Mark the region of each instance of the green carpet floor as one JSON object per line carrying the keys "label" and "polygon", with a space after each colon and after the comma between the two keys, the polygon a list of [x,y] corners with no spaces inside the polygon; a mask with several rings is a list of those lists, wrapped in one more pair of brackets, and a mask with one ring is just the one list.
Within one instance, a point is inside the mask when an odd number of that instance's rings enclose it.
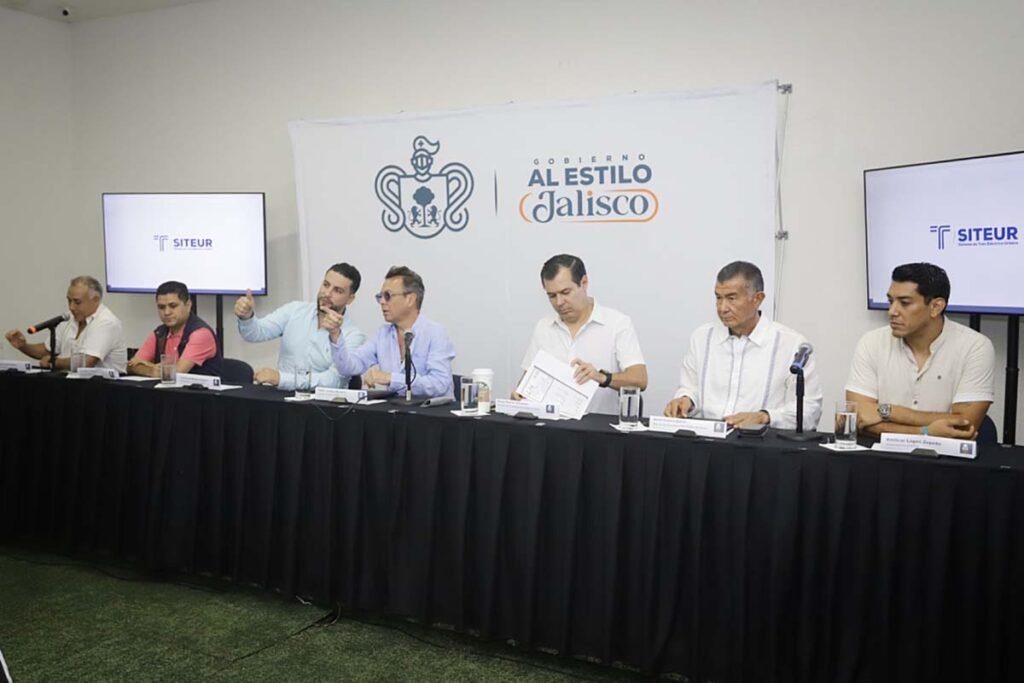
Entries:
{"label": "green carpet floor", "polygon": [[287,601],[277,595],[220,584],[196,585],[154,581],[125,569],[78,563],[71,559],[0,547],[0,644],[15,683],[38,681],[195,680],[242,681],[323,681],[356,680],[477,681],[640,680],[632,672],[476,640],[472,637],[393,618],[337,616],[324,608]]}

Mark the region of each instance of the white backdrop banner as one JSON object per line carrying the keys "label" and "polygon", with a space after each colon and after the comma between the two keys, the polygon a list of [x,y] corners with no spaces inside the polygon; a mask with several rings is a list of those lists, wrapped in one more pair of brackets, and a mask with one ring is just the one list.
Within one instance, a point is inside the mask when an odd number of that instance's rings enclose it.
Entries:
{"label": "white backdrop banner", "polygon": [[303,278],[307,300],[331,263],[346,261],[358,267],[365,281],[349,314],[369,333],[383,322],[373,297],[390,265],[407,265],[424,277],[426,291],[422,314],[445,325],[456,348],[455,373],[466,374],[478,366],[495,369],[498,395],[508,395],[521,373],[520,364],[536,319],[552,312],[539,280],[541,266],[552,254],[569,253],[584,259],[593,298],[632,317],[647,362],[650,380],[646,411],[658,413],[673,393],[689,335],[697,325],[715,319],[713,285],[718,268],[738,258],[761,266],[769,298],[762,310],[770,312],[774,278],[776,86],[773,82],[742,89],[627,96],[539,106],[516,105],[448,112],[291,123],[290,127],[295,161]]}

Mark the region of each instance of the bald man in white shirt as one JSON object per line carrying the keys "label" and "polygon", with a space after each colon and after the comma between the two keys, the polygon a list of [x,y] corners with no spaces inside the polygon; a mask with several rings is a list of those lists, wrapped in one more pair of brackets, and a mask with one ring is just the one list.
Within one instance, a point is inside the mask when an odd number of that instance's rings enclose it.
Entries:
{"label": "bald man in white shirt", "polygon": [[[736,260],[722,268],[717,275],[715,288],[716,308],[720,323],[703,324],[691,336],[689,348],[682,365],[679,388],[664,411],[666,416],[724,420],[732,426],[743,424],[766,424],[778,429],[792,430],[796,428],[796,376],[789,372],[790,364],[801,344],[808,343],[805,337],[788,327],[763,317],[759,309],[765,297],[763,277],[757,265]],[[805,429],[815,430],[821,415],[823,398],[813,355],[804,366],[805,388],[803,411]]]}
{"label": "bald man in white shirt", "polygon": [[72,279],[67,290],[68,309],[71,319],[60,324],[55,330],[57,358],[52,358],[45,343],[29,343],[22,332],[16,329],[6,332],[6,338],[12,346],[31,358],[38,359],[42,368],[70,369],[70,356],[76,352],[85,354],[85,366],[90,367],[112,368],[124,374],[127,363],[127,350],[121,321],[111,310],[102,303],[102,287],[96,278],[82,275]]}
{"label": "bald man in white shirt", "polygon": [[[618,389],[622,387],[637,387],[644,391],[648,385],[647,369],[631,319],[617,310],[600,305],[588,295],[589,281],[583,261],[578,256],[559,254],[547,260],[541,269],[541,281],[554,314],[543,318],[537,323],[522,362],[524,372],[531,366],[538,351],[542,349],[575,368],[575,379],[580,385],[591,379],[600,385],[588,408],[588,412],[614,414],[618,412]],[[513,399],[522,398],[513,392]]]}
{"label": "bald man in white shirt", "polygon": [[947,319],[944,315],[950,293],[949,279],[943,268],[927,263],[912,263],[895,267],[889,291],[889,325],[869,332],[862,337],[855,351],[846,388],[847,400],[856,402],[858,409],[858,429],[866,434],[905,433],[974,440],[994,398],[994,347],[990,340],[976,331]]}

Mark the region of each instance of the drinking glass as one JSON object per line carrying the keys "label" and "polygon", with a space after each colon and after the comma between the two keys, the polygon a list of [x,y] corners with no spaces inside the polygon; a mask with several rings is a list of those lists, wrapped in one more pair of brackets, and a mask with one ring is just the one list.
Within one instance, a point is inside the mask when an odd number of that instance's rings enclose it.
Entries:
{"label": "drinking glass", "polygon": [[460,384],[460,393],[461,407],[462,411],[476,411],[478,408],[478,403],[477,386],[472,377],[462,377]]}
{"label": "drinking glass", "polygon": [[640,404],[640,390],[636,387],[623,387],[619,389],[619,425],[623,427],[631,429],[636,428],[639,423],[640,415],[639,402]]}
{"label": "drinking glass", "polygon": [[295,392],[294,394],[296,398],[309,398],[313,396],[312,379],[312,373],[310,368],[306,367],[299,367],[294,369],[294,382]]}
{"label": "drinking glass", "polygon": [[82,352],[73,352],[70,356],[70,374],[77,374],[80,368],[86,367],[85,358],[86,354]]}
{"label": "drinking glass", "polygon": [[159,364],[160,372],[160,380],[161,384],[176,384],[176,359],[173,355],[167,354],[161,354]]}
{"label": "drinking glass", "polygon": [[855,402],[847,401],[840,401],[836,403],[835,416],[835,430],[834,430],[837,448],[854,448],[857,444],[856,440],[857,434],[857,406]]}

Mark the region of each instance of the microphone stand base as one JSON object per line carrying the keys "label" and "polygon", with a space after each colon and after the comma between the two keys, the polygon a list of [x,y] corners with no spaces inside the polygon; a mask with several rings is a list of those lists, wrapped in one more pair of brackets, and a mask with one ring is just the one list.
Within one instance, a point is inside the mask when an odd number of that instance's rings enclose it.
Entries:
{"label": "microphone stand base", "polygon": [[824,434],[814,431],[794,432],[777,432],[778,438],[789,441],[800,442],[818,442]]}
{"label": "microphone stand base", "polygon": [[419,406],[422,402],[421,400],[411,399],[407,399],[403,397],[397,397],[395,398],[388,399],[388,403],[392,405],[401,406]]}

